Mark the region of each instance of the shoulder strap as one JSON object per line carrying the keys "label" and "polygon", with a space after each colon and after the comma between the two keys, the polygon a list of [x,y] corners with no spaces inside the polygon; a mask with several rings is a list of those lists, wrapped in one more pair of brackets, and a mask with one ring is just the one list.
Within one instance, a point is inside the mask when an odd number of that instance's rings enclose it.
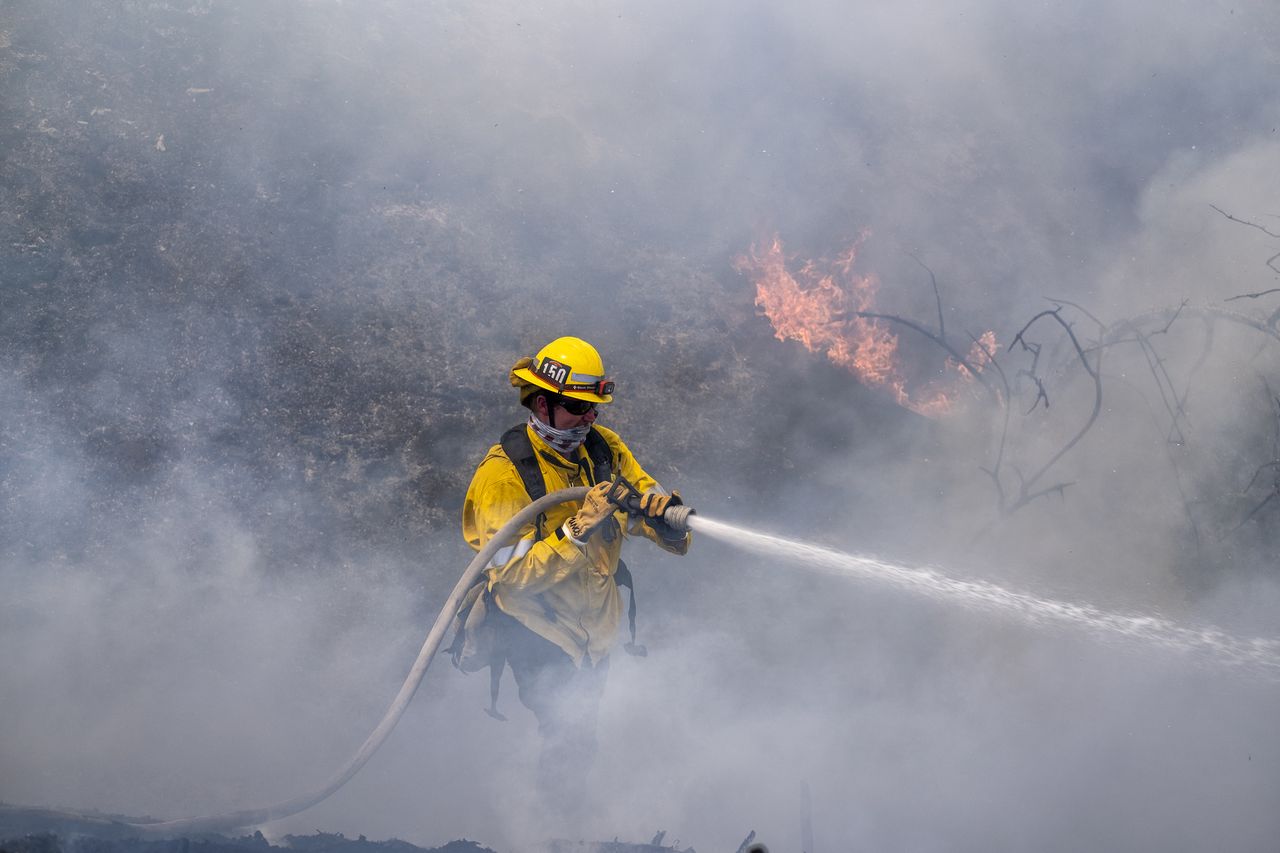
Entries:
{"label": "shoulder strap", "polygon": [[515,467],[531,500],[537,500],[546,494],[546,486],[525,424],[521,423],[509,429],[501,436],[500,443],[503,451]]}
{"label": "shoulder strap", "polygon": [[593,427],[588,434],[584,443],[588,455],[593,467],[593,482],[598,483],[613,479],[613,465],[612,450],[607,441],[600,432]]}
{"label": "shoulder strap", "polygon": [[[546,495],[547,489],[525,424],[521,423],[509,429],[501,436],[500,443],[503,451],[514,466],[531,500],[534,501]],[[535,523],[537,541],[544,538],[543,526],[545,521],[545,514],[539,514]]]}

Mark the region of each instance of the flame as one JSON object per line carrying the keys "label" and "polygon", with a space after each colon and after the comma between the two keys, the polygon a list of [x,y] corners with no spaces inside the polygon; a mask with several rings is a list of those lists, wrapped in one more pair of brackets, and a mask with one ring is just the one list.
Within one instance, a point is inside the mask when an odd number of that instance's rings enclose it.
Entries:
{"label": "flame", "polygon": [[[752,277],[756,286],[756,304],[771,323],[777,340],[798,340],[809,352],[822,353],[832,362],[847,369],[866,385],[885,388],[893,395],[897,403],[924,416],[937,417],[952,410],[959,385],[974,380],[970,369],[950,358],[946,364],[955,377],[944,383],[931,383],[913,393],[909,392],[901,371],[898,349],[899,339],[884,320],[863,315],[875,312],[876,295],[881,285],[875,276],[855,273],[856,254],[868,235],[865,230],[854,244],[830,262],[805,261],[792,273],[780,238],[776,236],[767,245],[754,245],[750,252],[735,259],[734,268]],[[998,345],[994,333],[989,330],[975,341],[965,360],[978,373],[988,366]]]}
{"label": "flame", "polygon": [[[976,339],[971,346],[966,361],[980,374],[987,366],[993,362],[994,353],[998,350],[999,345],[994,332],[988,330]],[[966,366],[948,359],[948,364],[954,368],[963,378],[972,379],[973,375]]]}

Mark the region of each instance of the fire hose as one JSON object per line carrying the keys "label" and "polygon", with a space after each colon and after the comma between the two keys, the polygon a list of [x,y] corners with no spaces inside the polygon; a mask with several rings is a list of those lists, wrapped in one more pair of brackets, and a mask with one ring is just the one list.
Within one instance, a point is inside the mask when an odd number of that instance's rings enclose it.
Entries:
{"label": "fire hose", "polygon": [[[406,679],[381,720],[353,756],[324,786],[313,792],[261,808],[233,811],[211,816],[142,823],[125,822],[124,826],[149,834],[172,834],[182,832],[215,832],[266,823],[299,813],[325,800],[350,780],[365,765],[394,729],[416,692],[466,594],[500,549],[517,536],[521,528],[546,510],[562,503],[581,500],[589,489],[585,487],[573,487],[550,493],[530,503],[503,525],[476,555],[462,574],[431,628]],[[630,513],[638,513],[638,493],[619,475],[610,494],[611,500]],[[689,515],[694,512],[689,506],[669,506],[662,519],[675,530],[687,530]]]}

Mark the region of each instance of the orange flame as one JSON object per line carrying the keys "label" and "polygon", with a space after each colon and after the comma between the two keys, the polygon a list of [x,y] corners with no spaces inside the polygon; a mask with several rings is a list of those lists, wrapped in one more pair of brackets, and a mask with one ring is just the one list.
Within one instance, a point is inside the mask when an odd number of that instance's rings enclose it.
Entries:
{"label": "orange flame", "polygon": [[[934,382],[914,394],[909,393],[899,365],[898,337],[881,319],[863,316],[859,312],[874,313],[879,281],[874,275],[860,275],[853,272],[858,250],[868,235],[865,231],[853,245],[831,262],[804,261],[794,273],[789,269],[781,241],[776,235],[768,245],[752,247],[751,252],[735,259],[734,268],[753,277],[757,293],[755,303],[769,320],[778,340],[797,340],[810,352],[823,353],[830,361],[849,370],[865,384],[888,389],[899,404],[924,416],[937,417],[951,410],[957,393],[954,381],[941,388]],[[994,332],[987,331],[974,343],[966,360],[979,373],[989,364],[997,346]],[[973,381],[972,373],[963,365],[948,358],[948,365],[962,382]]]}

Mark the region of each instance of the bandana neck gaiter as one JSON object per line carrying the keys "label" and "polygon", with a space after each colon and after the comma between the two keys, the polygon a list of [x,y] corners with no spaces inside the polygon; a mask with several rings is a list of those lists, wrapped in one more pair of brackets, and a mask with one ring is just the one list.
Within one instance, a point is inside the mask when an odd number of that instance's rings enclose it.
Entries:
{"label": "bandana neck gaiter", "polygon": [[557,429],[541,421],[531,413],[529,423],[537,435],[563,456],[568,457],[584,442],[591,428],[591,424],[585,424],[568,429]]}

